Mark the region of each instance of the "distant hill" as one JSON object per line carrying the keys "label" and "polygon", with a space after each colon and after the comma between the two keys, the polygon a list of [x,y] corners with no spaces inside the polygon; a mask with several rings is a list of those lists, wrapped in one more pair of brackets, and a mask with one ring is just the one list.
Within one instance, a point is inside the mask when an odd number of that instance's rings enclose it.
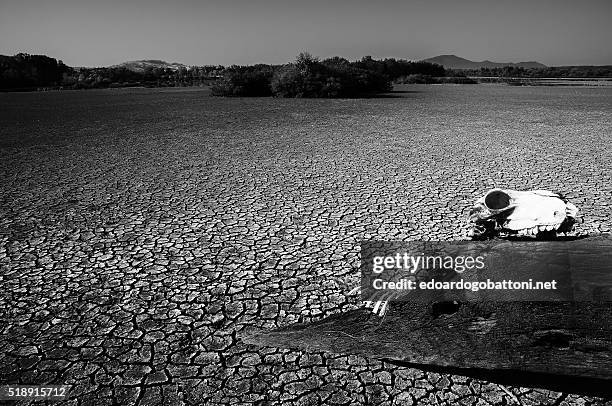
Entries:
{"label": "distant hill", "polygon": [[183,68],[188,68],[187,66],[179,63],[170,63],[160,60],[139,60],[135,61],[130,61],[119,64],[113,66],[118,67],[124,67],[132,71],[137,72],[144,72],[146,68],[152,67],[153,68],[159,68],[177,70]]}
{"label": "distant hill", "polygon": [[427,62],[439,64],[448,69],[469,69],[492,68],[502,68],[507,66],[527,68],[525,69],[534,68],[546,68],[547,66],[538,62],[533,61],[527,62],[510,63],[494,62],[486,60],[485,61],[477,62],[473,61],[453,55],[442,55],[422,60]]}

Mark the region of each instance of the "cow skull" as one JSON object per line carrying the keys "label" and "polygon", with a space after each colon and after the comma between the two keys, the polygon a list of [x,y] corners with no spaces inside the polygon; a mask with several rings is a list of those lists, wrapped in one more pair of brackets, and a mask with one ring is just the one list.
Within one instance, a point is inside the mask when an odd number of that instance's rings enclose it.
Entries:
{"label": "cow skull", "polygon": [[561,232],[566,233],[572,230],[578,210],[573,204],[568,202],[562,195],[545,190],[521,191],[512,190],[492,189],[477,201],[470,212],[470,220],[474,224],[472,237],[477,238],[493,237],[498,235],[541,236],[554,236]]}

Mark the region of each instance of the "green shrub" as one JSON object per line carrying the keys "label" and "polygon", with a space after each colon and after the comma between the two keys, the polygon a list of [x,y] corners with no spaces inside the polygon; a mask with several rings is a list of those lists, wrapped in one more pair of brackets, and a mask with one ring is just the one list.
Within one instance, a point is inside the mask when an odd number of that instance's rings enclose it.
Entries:
{"label": "green shrub", "polygon": [[212,94],[216,96],[236,96],[247,97],[260,96],[264,97],[273,95],[270,86],[273,73],[273,67],[266,65],[256,65],[252,66],[233,66],[227,69],[223,73],[223,78],[213,84],[211,87]]}
{"label": "green shrub", "polygon": [[378,73],[357,68],[341,58],[334,58],[322,62],[308,54],[299,54],[295,63],[286,65],[276,71],[272,77],[271,86],[272,94],[277,97],[298,97],[319,98],[354,97],[370,95],[391,90],[391,84],[387,77]]}

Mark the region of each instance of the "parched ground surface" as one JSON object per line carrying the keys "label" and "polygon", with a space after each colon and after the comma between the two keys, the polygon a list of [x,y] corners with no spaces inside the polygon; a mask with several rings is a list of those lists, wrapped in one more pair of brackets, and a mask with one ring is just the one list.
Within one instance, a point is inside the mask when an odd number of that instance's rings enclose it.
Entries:
{"label": "parched ground surface", "polygon": [[459,376],[422,372],[352,355],[306,352],[249,346],[239,341],[242,333],[314,320],[359,306],[359,298],[345,295],[358,283],[359,240],[466,239],[466,210],[490,186],[560,190],[583,211],[578,233],[610,232],[612,157],[612,88],[528,88],[478,85],[409,87],[389,98],[345,100],[218,99],[198,90],[124,90],[11,94],[0,95],[0,383],[73,384],[69,404],[235,404],[257,402],[264,404],[534,404],[557,405],[606,403],[601,399],[528,388],[508,387]]}

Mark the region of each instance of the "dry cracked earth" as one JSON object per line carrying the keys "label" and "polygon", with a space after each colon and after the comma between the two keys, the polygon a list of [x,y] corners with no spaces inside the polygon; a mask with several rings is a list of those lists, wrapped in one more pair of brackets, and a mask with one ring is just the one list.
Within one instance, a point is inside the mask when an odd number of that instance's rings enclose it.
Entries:
{"label": "dry cracked earth", "polygon": [[612,405],[611,400],[531,388],[505,386],[462,376],[425,372],[354,355],[255,347],[241,342],[242,334],[318,319],[361,306],[358,296],[346,295],[359,281],[359,242],[363,240],[451,240],[467,238],[466,214],[472,202],[491,186],[562,191],[582,210],[577,234],[609,233],[612,162],[612,89],[576,88],[521,88],[479,85],[405,87],[388,98],[343,100],[218,99],[201,90],[128,90],[0,94],[0,383],[72,385],[67,405],[331,404],[530,405]]}

